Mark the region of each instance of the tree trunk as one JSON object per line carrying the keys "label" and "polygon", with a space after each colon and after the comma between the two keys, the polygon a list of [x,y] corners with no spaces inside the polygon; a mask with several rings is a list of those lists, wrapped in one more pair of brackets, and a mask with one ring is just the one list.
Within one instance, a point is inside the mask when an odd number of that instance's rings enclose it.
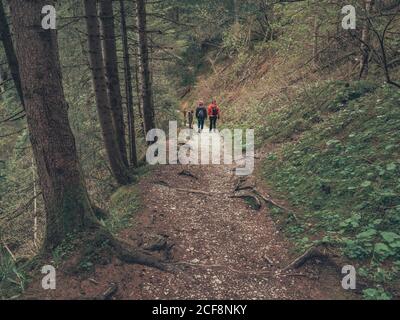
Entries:
{"label": "tree trunk", "polygon": [[369,18],[372,7],[372,0],[365,0],[364,3],[365,14],[366,18],[365,19],[361,37],[361,55],[360,62],[360,79],[366,79],[368,76],[369,71],[370,45],[370,30],[368,16]]}
{"label": "tree trunk", "polygon": [[112,172],[117,182],[122,185],[130,184],[131,180],[128,171],[121,157],[118,143],[116,138],[116,134],[113,121],[107,89],[101,46],[99,27],[99,23],[97,17],[97,13],[96,0],[84,0],[88,38],[89,57],[92,73],[93,82],[98,113],[105,145]]}
{"label": "tree trunk", "polygon": [[19,66],[23,96],[25,104],[28,126],[46,211],[46,229],[44,249],[51,250],[62,242],[67,234],[77,231],[85,230],[97,224],[90,203],[76,150],[75,140],[70,127],[67,112],[67,104],[63,90],[56,31],[52,30],[43,30],[41,26],[41,10],[44,5],[54,4],[54,1],[46,0],[27,1],[9,0],[13,27],[15,36],[16,50]]}
{"label": "tree trunk", "polygon": [[124,115],[122,105],[122,100],[118,70],[118,57],[117,59],[114,19],[112,1],[106,0],[100,0],[100,15],[102,34],[102,39],[105,67],[105,71],[112,114],[117,140],[119,146],[121,157],[125,165],[128,166],[125,133]]}
{"label": "tree trunk", "polygon": [[8,65],[10,69],[11,75],[15,84],[16,90],[22,105],[24,108],[24,102],[19,71],[18,62],[15,52],[8,23],[6,17],[2,1],[0,1],[0,38],[3,43],[4,48]]}
{"label": "tree trunk", "polygon": [[120,0],[121,29],[123,49],[124,70],[125,82],[125,88],[127,111],[128,124],[129,146],[129,157],[130,163],[133,167],[137,167],[137,158],[136,141],[135,126],[133,104],[131,70],[129,52],[127,34],[126,18],[124,2],[123,0]]}
{"label": "tree trunk", "polygon": [[146,30],[146,13],[145,0],[136,0],[137,8],[136,7],[137,22],[138,36],[140,69],[141,95],[141,103],[143,108],[143,112],[145,132],[146,133],[155,128],[155,121],[154,108],[152,102],[152,86],[150,74],[149,61],[148,42]]}
{"label": "tree trunk", "polygon": [[140,95],[140,87],[139,68],[139,59],[137,58],[135,62],[134,70],[135,76],[135,88],[137,99],[137,105],[140,121],[141,127],[141,131],[145,136],[145,129],[143,116],[143,112]]}
{"label": "tree trunk", "polygon": [[233,6],[234,20],[234,24],[239,24],[239,14],[238,1],[240,0],[233,0]]}
{"label": "tree trunk", "polygon": [[314,17],[314,36],[313,53],[313,57],[314,67],[318,67],[319,63],[319,31],[320,27],[319,18],[316,14]]}

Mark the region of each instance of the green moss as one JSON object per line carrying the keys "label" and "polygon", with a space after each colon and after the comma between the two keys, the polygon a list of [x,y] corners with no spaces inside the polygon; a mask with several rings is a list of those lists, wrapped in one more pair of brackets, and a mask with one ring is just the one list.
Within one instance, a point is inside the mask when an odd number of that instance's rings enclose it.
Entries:
{"label": "green moss", "polygon": [[140,209],[140,201],[139,192],[136,186],[133,185],[129,186],[125,186],[120,188],[111,196],[110,201],[110,210],[111,217],[105,221],[105,225],[107,229],[114,233],[124,228],[131,226],[132,222],[132,218],[136,212]]}

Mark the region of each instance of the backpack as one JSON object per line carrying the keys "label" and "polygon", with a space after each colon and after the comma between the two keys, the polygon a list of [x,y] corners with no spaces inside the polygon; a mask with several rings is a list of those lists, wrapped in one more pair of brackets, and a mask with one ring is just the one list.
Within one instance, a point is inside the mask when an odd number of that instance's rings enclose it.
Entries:
{"label": "backpack", "polygon": [[218,116],[218,110],[217,106],[213,105],[215,106],[212,106],[212,116]]}
{"label": "backpack", "polygon": [[200,109],[198,113],[198,118],[204,118],[205,117],[204,113],[204,109]]}

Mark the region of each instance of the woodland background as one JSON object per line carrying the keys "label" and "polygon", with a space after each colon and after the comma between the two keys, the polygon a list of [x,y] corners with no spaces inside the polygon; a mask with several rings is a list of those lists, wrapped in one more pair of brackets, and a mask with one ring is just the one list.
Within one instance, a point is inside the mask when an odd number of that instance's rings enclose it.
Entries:
{"label": "woodland background", "polygon": [[[400,254],[400,3],[396,0],[325,0],[321,1],[229,0],[98,1],[112,3],[113,38],[100,37],[105,47],[105,39],[115,43],[116,59],[104,52],[105,61],[117,66],[120,101],[123,131],[112,133],[127,142],[121,152],[122,167],[129,173],[118,177],[104,145],[104,127],[98,117],[99,99],[93,75],[93,49],[97,48],[97,58],[101,59],[101,48],[88,44],[88,35],[98,17],[87,17],[88,1],[68,0],[56,2],[58,51],[69,120],[88,193],[93,206],[109,212],[113,217],[105,225],[111,231],[117,230],[127,213],[120,205],[118,190],[121,185],[133,183],[149,170],[144,161],[146,146],[144,135],[152,127],[166,128],[170,120],[182,119],[182,111],[194,108],[199,98],[209,102],[213,97],[217,98],[223,113],[223,127],[255,128],[258,148],[271,148],[259,174],[296,209],[296,215],[284,214],[277,209],[272,210],[274,217],[301,253],[312,244],[328,243],[338,248],[342,254],[354,260],[367,284],[363,294],[365,298],[382,299],[398,297]],[[15,77],[15,63],[6,52],[15,36],[8,1],[2,1],[0,13],[1,40],[0,57],[0,231],[1,250],[0,285],[2,299],[18,294],[29,280],[24,265],[39,252],[45,237],[46,215],[38,169],[33,152],[19,85]],[[357,30],[343,30],[341,7],[353,4],[357,11]],[[133,209],[140,206],[135,197],[129,204]],[[7,34],[6,24],[10,26],[11,36]],[[103,15],[108,23],[111,17]],[[59,255],[56,246],[52,252]]]}

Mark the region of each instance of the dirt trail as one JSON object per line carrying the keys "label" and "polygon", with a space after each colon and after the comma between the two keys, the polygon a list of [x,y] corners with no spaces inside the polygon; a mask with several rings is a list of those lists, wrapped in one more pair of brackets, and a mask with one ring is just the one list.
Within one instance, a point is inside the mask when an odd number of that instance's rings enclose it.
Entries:
{"label": "dirt trail", "polygon": [[[129,265],[116,261],[106,266],[97,266],[95,273],[84,281],[72,276],[62,275],[58,280],[56,292],[51,293],[52,298],[64,298],[93,297],[104,291],[113,282],[119,286],[114,298],[119,299],[326,299],[343,298],[343,292],[340,288],[340,277],[329,270],[322,270],[312,265],[295,272],[278,272],[294,258],[289,253],[291,246],[283,237],[270,217],[265,205],[258,211],[253,210],[243,199],[230,198],[237,179],[233,174],[234,165],[219,165],[197,166],[168,165],[157,167],[149,176],[144,178],[139,184],[145,208],[134,218],[135,226],[122,232],[120,237],[142,244],[156,235],[173,245],[168,255],[176,265],[177,271],[169,273],[137,265]],[[189,193],[174,188],[202,190],[213,195]],[[184,169],[189,170],[196,178],[178,174]]]}

